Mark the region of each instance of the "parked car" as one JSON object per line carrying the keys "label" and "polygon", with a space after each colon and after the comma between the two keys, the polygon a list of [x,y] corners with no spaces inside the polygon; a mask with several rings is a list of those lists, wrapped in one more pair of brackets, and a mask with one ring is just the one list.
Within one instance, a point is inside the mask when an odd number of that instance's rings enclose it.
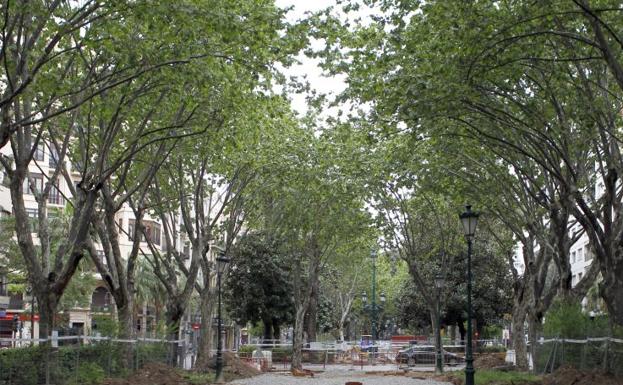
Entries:
{"label": "parked car", "polygon": [[[409,366],[418,365],[434,365],[436,361],[436,350],[434,346],[418,345],[414,345],[406,349],[400,350],[396,356],[396,362],[400,364],[405,364]],[[449,365],[456,365],[463,361],[463,358],[454,353],[443,350],[444,364]]]}

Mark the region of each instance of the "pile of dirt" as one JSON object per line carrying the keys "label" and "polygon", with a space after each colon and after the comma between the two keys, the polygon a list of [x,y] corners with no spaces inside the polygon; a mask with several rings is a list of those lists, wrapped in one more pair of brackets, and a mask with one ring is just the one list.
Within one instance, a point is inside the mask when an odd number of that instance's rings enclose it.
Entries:
{"label": "pile of dirt", "polygon": [[475,355],[474,364],[474,368],[489,369],[498,368],[508,366],[509,364],[505,362],[505,353],[483,353]]}
{"label": "pile of dirt", "polygon": [[157,363],[149,363],[129,377],[122,379],[108,379],[103,382],[103,385],[192,385],[183,378],[182,378],[176,369],[166,365]]}
{"label": "pile of dirt", "polygon": [[[226,379],[229,378],[246,378],[255,376],[261,374],[261,371],[247,363],[243,361],[234,354],[230,352],[223,352],[223,359],[224,365],[223,370]],[[216,358],[214,355],[208,362],[208,368],[212,370],[216,369]]]}
{"label": "pile of dirt", "polygon": [[555,371],[555,372],[544,377],[543,381],[543,385],[623,385],[623,379],[614,377],[599,371],[581,371],[572,367],[561,367]]}

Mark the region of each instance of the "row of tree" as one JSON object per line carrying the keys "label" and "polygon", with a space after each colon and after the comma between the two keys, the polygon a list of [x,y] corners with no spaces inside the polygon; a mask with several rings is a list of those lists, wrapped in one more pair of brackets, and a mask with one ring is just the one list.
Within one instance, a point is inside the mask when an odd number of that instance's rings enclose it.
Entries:
{"label": "row of tree", "polygon": [[[426,293],[426,261],[433,255],[441,266],[456,253],[456,229],[448,213],[467,200],[482,208],[486,217],[476,258],[492,253],[506,259],[512,273],[514,342],[519,365],[527,368],[523,326],[528,321],[530,341],[534,344],[544,314],[556,298],[579,302],[595,282],[612,321],[623,325],[623,243],[621,131],[621,105],[623,94],[621,11],[618,2],[589,0],[531,2],[457,1],[397,2],[380,0],[368,2],[375,16],[348,24],[338,22],[360,11],[361,3],[349,2],[339,10],[328,9],[316,18],[316,37],[327,41],[326,49],[316,52],[330,73],[347,75],[348,88],[341,97],[367,107],[348,116],[376,153],[390,160],[385,171],[380,170],[385,185],[374,200],[393,237],[387,237],[409,263],[411,274],[418,292]],[[572,280],[570,250],[583,235],[587,238],[592,265],[576,285]],[[515,270],[514,257],[523,257],[524,273]],[[426,300],[434,323],[435,319],[431,300]]]}

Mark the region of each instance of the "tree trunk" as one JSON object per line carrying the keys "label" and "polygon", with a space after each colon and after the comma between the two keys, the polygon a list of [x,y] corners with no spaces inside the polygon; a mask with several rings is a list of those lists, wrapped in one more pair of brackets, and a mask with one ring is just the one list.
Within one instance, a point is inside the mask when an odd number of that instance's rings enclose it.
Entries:
{"label": "tree trunk", "polygon": [[59,298],[54,292],[48,292],[41,295],[37,296],[37,301],[39,309],[40,314],[40,318],[39,329],[40,338],[49,338],[52,334],[52,332],[55,328],[55,316]]}
{"label": "tree trunk", "polygon": [[280,323],[278,319],[274,318],[272,320],[273,335],[273,339],[278,341],[279,343],[281,340],[281,332]]}
{"label": "tree trunk", "polygon": [[180,322],[183,316],[184,312],[183,308],[177,302],[167,306],[166,316],[167,326],[167,339],[170,345],[170,364],[174,366],[178,366],[179,354],[178,349],[178,345],[179,344],[172,342],[178,340],[180,327]]}
{"label": "tree trunk", "polygon": [[466,345],[466,331],[465,326],[462,319],[460,319],[457,323],[461,340],[461,343],[465,343]]}
{"label": "tree trunk", "polygon": [[302,359],[303,337],[303,328],[305,311],[305,307],[301,306],[296,310],[295,325],[294,324],[293,338],[293,346],[291,366],[292,370],[296,369],[301,370],[302,368]]}
{"label": "tree trunk", "polygon": [[528,370],[527,348],[524,336],[524,325],[526,317],[525,310],[517,305],[515,305],[513,309],[512,318],[512,346],[515,351],[516,363],[517,368],[521,370]]}
{"label": "tree trunk", "polygon": [[273,339],[272,330],[272,320],[268,318],[262,320],[263,326],[263,342],[271,341]]}
{"label": "tree trunk", "polygon": [[452,344],[455,344],[456,342],[456,332],[457,328],[456,325],[449,325],[450,338],[452,342]]}
{"label": "tree trunk", "polygon": [[537,335],[540,328],[541,322],[536,315],[532,312],[528,312],[528,339],[530,346],[530,353],[533,365],[532,369],[533,373],[537,371],[536,364],[538,361],[537,351],[536,347]]}
{"label": "tree trunk", "polygon": [[[119,328],[119,338],[124,339],[132,339],[134,336],[134,326],[133,307],[127,304],[117,307],[117,313]],[[123,353],[122,357],[123,361],[122,364],[124,368],[132,368],[133,364],[133,348],[131,344],[123,344],[122,347]]]}
{"label": "tree trunk", "polygon": [[316,341],[317,337],[317,318],[318,308],[319,286],[319,281],[318,277],[314,277],[312,284],[312,288],[307,311],[307,315],[305,325],[305,331],[307,335],[307,341],[312,342]]}
{"label": "tree trunk", "polygon": [[620,279],[623,277],[623,262],[619,261],[620,266],[608,269],[601,268],[601,272],[604,280],[599,284],[600,292],[605,303],[609,314],[616,324],[623,325],[623,294],[623,280]]}
{"label": "tree trunk", "polygon": [[344,323],[340,320],[338,324],[338,328],[339,338],[340,341],[344,341]]}
{"label": "tree trunk", "polygon": [[205,287],[201,295],[200,311],[201,315],[200,337],[197,350],[197,357],[195,367],[199,370],[207,370],[208,366],[208,362],[211,357],[211,353],[213,341],[212,330],[213,308],[214,308],[212,298],[209,294],[209,285],[207,291]]}
{"label": "tree trunk", "polygon": [[[438,333],[440,333],[440,324],[438,318],[438,314],[437,309],[430,309],[431,324],[433,332],[433,337],[435,349],[435,354],[442,348],[441,342],[441,338],[437,338]],[[435,364],[436,369],[435,367],[437,373],[440,374],[439,373]],[[435,355],[435,359],[436,360],[437,355],[436,357]]]}
{"label": "tree trunk", "polygon": [[146,302],[143,302],[142,309],[141,331],[141,337],[145,338],[146,337],[147,329],[147,306]]}
{"label": "tree trunk", "polygon": [[117,312],[119,327],[119,337],[123,339],[130,339],[134,337],[134,326],[133,307],[126,302],[125,304],[117,307]]}

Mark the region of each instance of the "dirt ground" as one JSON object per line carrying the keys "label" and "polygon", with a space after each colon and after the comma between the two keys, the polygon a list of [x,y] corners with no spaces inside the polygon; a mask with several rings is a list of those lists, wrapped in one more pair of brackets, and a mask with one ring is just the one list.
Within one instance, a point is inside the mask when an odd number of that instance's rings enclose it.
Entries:
{"label": "dirt ground", "polygon": [[[246,378],[258,375],[262,373],[262,372],[255,368],[247,364],[230,352],[223,353],[224,369],[224,376],[227,381],[234,379],[242,378]],[[216,357],[212,357],[208,363],[208,368],[215,371],[216,365]]]}
{"label": "dirt ground", "polygon": [[[103,382],[103,385],[190,385],[195,384],[184,378],[181,371],[164,364],[155,363],[145,364],[145,366],[127,378],[121,379],[108,379]],[[246,378],[261,374],[258,370],[246,364],[229,352],[223,355],[224,361],[224,367],[223,374],[225,381],[231,381],[237,379]],[[216,361],[214,357],[207,366],[214,371]]]}
{"label": "dirt ground", "polygon": [[146,364],[146,365],[128,378],[120,379],[108,379],[104,381],[103,385],[182,385],[191,385],[191,383],[186,381],[175,369],[163,364],[154,363]]}
{"label": "dirt ground", "polygon": [[553,373],[545,376],[542,383],[544,385],[623,385],[623,379],[613,377],[597,371],[580,371],[571,367],[561,367]]}
{"label": "dirt ground", "polygon": [[507,367],[510,365],[505,362],[506,353],[502,352],[503,353],[487,353],[479,354],[475,355],[474,364],[474,368],[491,369],[502,367]]}

